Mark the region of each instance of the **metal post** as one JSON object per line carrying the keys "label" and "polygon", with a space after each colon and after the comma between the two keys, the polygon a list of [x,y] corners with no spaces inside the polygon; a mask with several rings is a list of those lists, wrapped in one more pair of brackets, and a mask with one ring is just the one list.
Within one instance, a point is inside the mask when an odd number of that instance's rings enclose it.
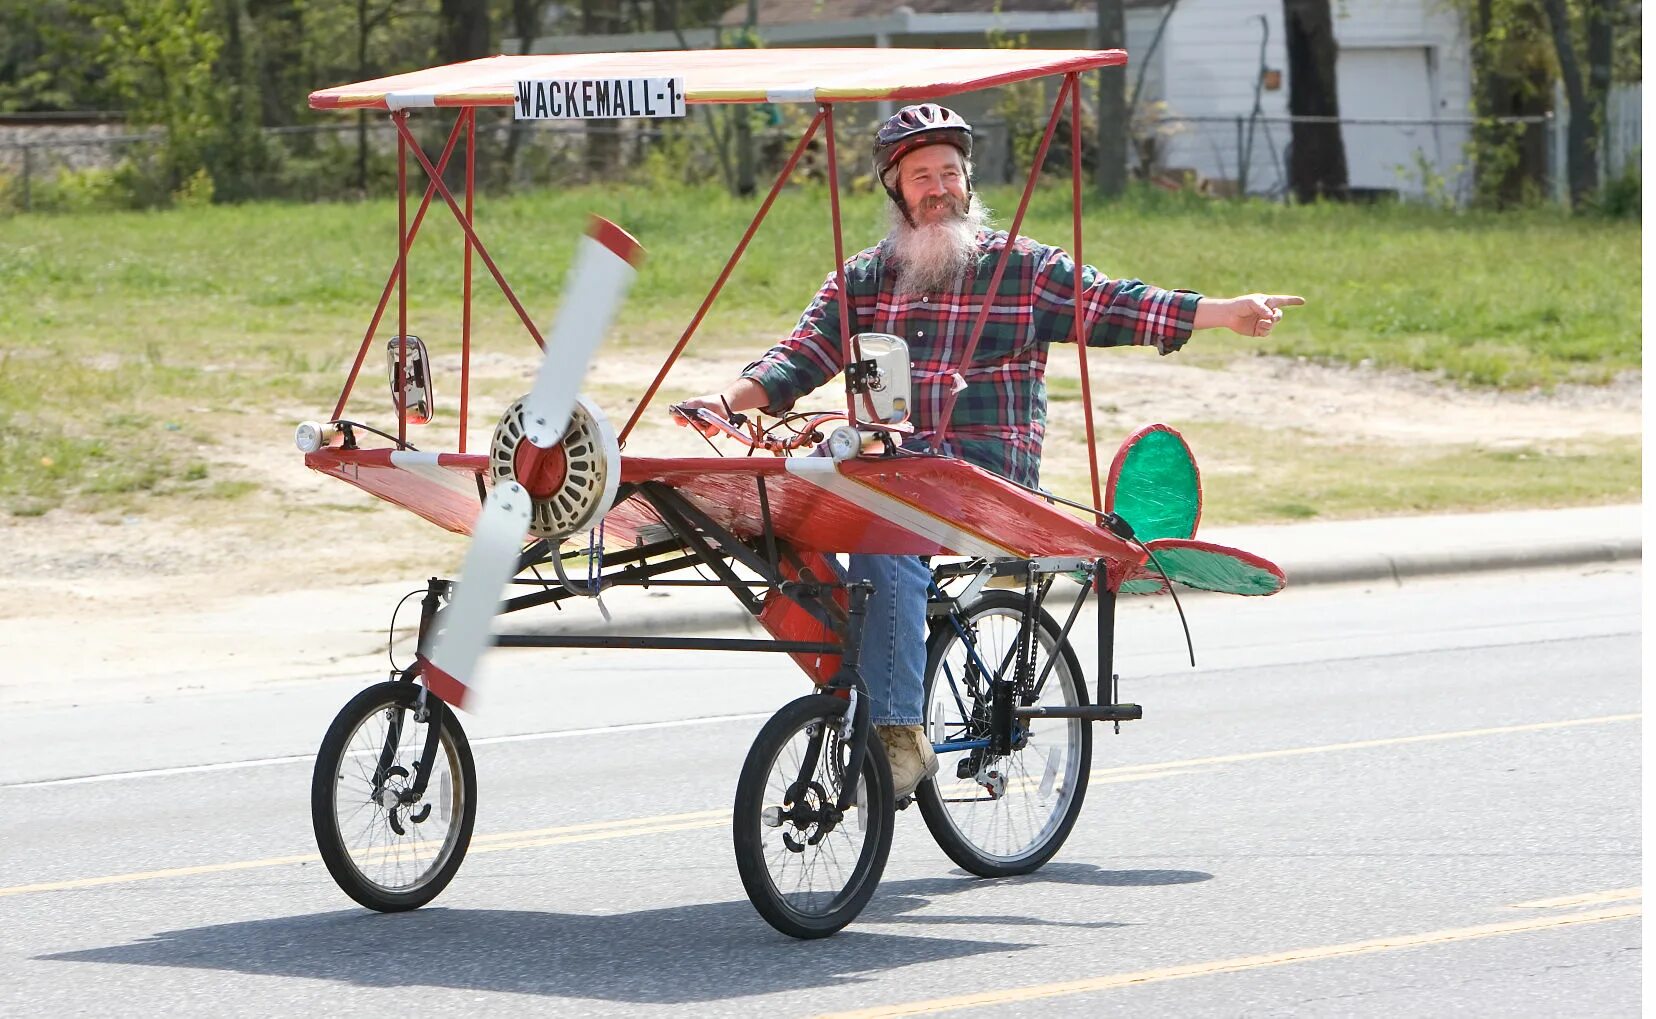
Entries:
{"label": "metal post", "polygon": [[1095,440],[1095,431],[1087,353],[1087,324],[1084,314],[1082,211],[1082,172],[1081,149],[1082,128],[1079,74],[1073,73],[1067,76],[1071,80],[1072,190],[1073,252],[1075,299],[1072,318],[1074,339],[1078,353],[1083,407],[1093,505],[1098,508],[1094,523],[1102,524],[1102,498]]}
{"label": "metal post", "polygon": [[[398,415],[398,431],[397,440],[399,448],[406,448],[405,366],[407,350],[407,265],[409,245],[407,207],[406,170],[406,134],[399,130],[397,179],[399,211],[398,314],[398,351],[397,374],[393,386],[394,407]],[[400,127],[408,116],[407,111],[399,110],[392,115]]]}
{"label": "metal post", "polygon": [[[459,427],[457,453],[466,453],[469,405],[469,362],[470,356],[473,266],[472,262],[473,246],[469,235],[464,238],[461,389],[459,400]],[[475,125],[475,107],[467,107],[461,115],[465,122],[467,152],[465,178],[465,222],[472,225],[474,210],[476,138]]]}
{"label": "metal post", "polygon": [[1238,115],[1235,119],[1237,154],[1237,197],[1241,197],[1246,194],[1248,169],[1244,160],[1244,119]]}
{"label": "metal post", "polygon": [[1095,564],[1096,570],[1094,580],[1096,586],[1098,669],[1096,696],[1099,704],[1114,704],[1115,690],[1113,667],[1113,653],[1116,594],[1108,588],[1107,560],[1099,559]]}
{"label": "metal post", "polygon": [[832,104],[821,104],[820,108],[825,128],[826,155],[835,263],[835,274],[841,336],[841,357],[847,373],[846,398],[848,422],[854,427],[857,420],[853,388],[850,384],[849,372],[852,361],[849,315],[850,296],[847,291],[844,267],[843,236],[840,206],[840,185],[837,162],[837,146]]}

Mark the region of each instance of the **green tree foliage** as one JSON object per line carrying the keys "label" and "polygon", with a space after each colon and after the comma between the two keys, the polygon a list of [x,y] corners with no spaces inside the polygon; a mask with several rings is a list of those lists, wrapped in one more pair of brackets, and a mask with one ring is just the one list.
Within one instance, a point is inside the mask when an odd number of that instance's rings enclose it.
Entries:
{"label": "green tree foliage", "polygon": [[102,109],[116,105],[96,54],[97,36],[83,5],[68,0],[0,0],[0,112],[25,112]]}
{"label": "green tree foliage", "polygon": [[[1583,158],[1596,156],[1595,146],[1602,123],[1604,97],[1611,83],[1641,80],[1641,4],[1622,0],[1452,0],[1467,24],[1472,43],[1475,115],[1479,121],[1472,144],[1479,204],[1502,207],[1526,200],[1545,171],[1545,142],[1540,127],[1499,123],[1501,117],[1540,115],[1551,109],[1554,84],[1562,81],[1570,92],[1568,66],[1575,65],[1579,85],[1573,102],[1584,111],[1577,128],[1587,128],[1570,146],[1583,149],[1570,157],[1576,177],[1584,174]],[[1571,188],[1592,186],[1585,179]]]}
{"label": "green tree foliage", "polygon": [[92,15],[92,24],[99,33],[97,56],[107,72],[111,87],[134,124],[159,126],[165,133],[158,152],[160,181],[168,195],[190,188],[193,194],[201,191],[200,175],[212,178],[207,166],[209,152],[222,144],[228,119],[225,98],[215,79],[214,66],[223,46],[224,29],[210,0],[105,0]]}

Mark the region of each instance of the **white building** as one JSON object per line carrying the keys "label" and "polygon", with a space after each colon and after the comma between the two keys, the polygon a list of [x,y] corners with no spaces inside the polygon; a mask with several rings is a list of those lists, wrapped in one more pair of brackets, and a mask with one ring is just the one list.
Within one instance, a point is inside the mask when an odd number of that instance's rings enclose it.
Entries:
{"label": "white building", "polygon": [[[1164,117],[1156,161],[1162,169],[1187,169],[1218,190],[1244,185],[1249,193],[1276,194],[1287,188],[1288,66],[1281,0],[1125,0],[1128,90],[1143,76],[1144,99],[1138,132],[1143,137],[1148,119]],[[1334,9],[1341,119],[1388,121],[1342,125],[1352,188],[1398,191],[1416,197],[1436,187],[1461,195],[1470,180],[1467,152],[1471,95],[1469,42],[1458,15],[1440,0],[1335,0]],[[1096,9],[1059,0],[918,0],[898,5],[861,0],[759,0],[758,32],[768,46],[859,46],[928,47],[983,46],[990,30],[1024,37],[1033,48],[1090,48],[1096,46]],[[656,32],[619,36],[546,36],[533,41],[535,53],[679,48],[676,33]],[[960,98],[962,114],[982,119],[993,103],[989,96]],[[710,29],[683,33],[692,48],[714,45]],[[746,17],[744,2],[728,11],[723,24],[738,27]],[[993,177],[999,169],[992,159],[980,161],[980,169]]]}

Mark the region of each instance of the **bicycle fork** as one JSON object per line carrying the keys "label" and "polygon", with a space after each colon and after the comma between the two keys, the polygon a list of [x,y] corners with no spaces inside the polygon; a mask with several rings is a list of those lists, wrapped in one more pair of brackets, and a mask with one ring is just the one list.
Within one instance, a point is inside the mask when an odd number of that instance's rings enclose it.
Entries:
{"label": "bicycle fork", "polygon": [[849,691],[848,717],[842,717],[837,734],[840,740],[849,740],[849,757],[845,770],[845,777],[836,802],[820,811],[812,811],[805,804],[805,792],[814,780],[825,747],[829,743],[833,721],[825,720],[810,737],[797,777],[789,792],[792,807],[781,818],[799,823],[818,822],[818,834],[810,841],[815,842],[833,830],[855,802],[857,790],[872,731],[868,692],[860,673],[860,645],[867,598],[872,590],[872,584],[861,580],[847,585],[849,604],[846,639],[843,646],[840,672],[827,689]]}
{"label": "bicycle fork", "polygon": [[[396,828],[395,806],[416,804],[423,797],[429,783],[440,741],[440,731],[447,705],[423,686],[414,709],[414,722],[428,725],[420,757],[416,763],[413,784],[397,793],[397,804],[384,804],[385,785],[391,777],[409,777],[394,761],[401,744],[406,708],[392,707],[385,737],[376,765],[372,785],[372,798],[390,810],[392,825]],[[429,579],[426,594],[422,601],[417,646],[423,654],[428,648],[441,601],[452,590],[452,582],[433,577]],[[419,658],[397,678],[411,683],[419,674]],[[415,823],[423,822],[430,813],[431,805],[427,804],[419,811],[408,816]]]}

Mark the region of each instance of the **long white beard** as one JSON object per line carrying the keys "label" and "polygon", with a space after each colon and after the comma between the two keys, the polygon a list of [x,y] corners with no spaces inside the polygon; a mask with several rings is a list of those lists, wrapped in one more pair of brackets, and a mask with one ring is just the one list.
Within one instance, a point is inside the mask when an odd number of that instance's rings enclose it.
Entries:
{"label": "long white beard", "polygon": [[953,290],[974,264],[978,251],[977,236],[988,225],[990,213],[973,193],[964,213],[939,223],[910,226],[894,202],[887,202],[891,224],[888,239],[898,271],[897,291],[901,294],[924,293]]}

